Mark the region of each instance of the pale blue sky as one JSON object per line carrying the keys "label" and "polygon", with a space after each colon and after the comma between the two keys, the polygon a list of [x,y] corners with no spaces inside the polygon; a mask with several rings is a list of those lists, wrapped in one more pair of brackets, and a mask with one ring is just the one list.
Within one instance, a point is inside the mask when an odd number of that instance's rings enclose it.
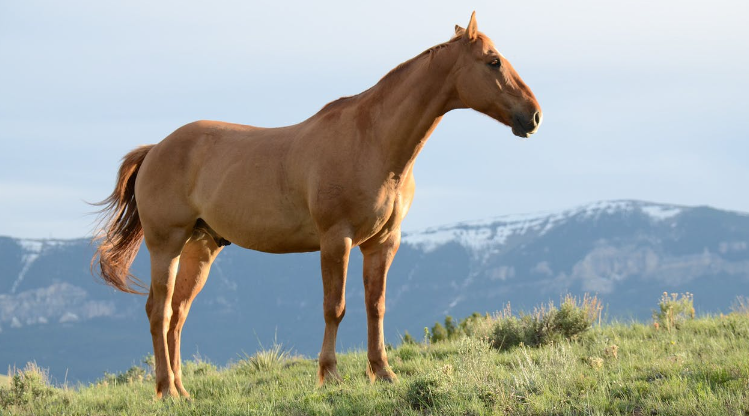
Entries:
{"label": "pale blue sky", "polygon": [[749,211],[749,119],[745,102],[749,87],[749,34],[745,22],[749,7],[746,1],[653,1],[604,2],[591,0],[502,2],[492,1],[269,2],[259,5],[244,1],[68,1],[0,0],[0,236],[67,238],[91,233],[91,208],[83,202],[101,200],[111,191],[120,157],[137,145],[157,142],[181,125],[202,118],[266,126],[290,125],[308,117],[329,101],[366,90],[390,69],[431,46],[449,39],[456,23],[464,26],[475,8],[480,30],[489,35],[534,91],[545,113],[541,131],[526,141],[515,138],[507,127],[468,109],[449,113],[421,153],[415,171],[417,186],[415,202],[404,224],[405,230],[512,213],[554,210],[603,199],[637,199]]}

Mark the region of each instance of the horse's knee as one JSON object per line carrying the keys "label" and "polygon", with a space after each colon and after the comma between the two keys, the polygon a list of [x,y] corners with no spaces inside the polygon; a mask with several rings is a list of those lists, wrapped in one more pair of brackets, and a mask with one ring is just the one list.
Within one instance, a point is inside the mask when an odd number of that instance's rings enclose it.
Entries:
{"label": "horse's knee", "polygon": [[150,329],[153,336],[165,334],[169,328],[172,315],[170,311],[163,311],[152,307],[151,311],[149,315]]}
{"label": "horse's knee", "polygon": [[170,322],[170,331],[174,331],[176,333],[180,332],[188,313],[188,306],[181,302],[178,306],[173,306],[172,311]]}
{"label": "horse's knee", "polygon": [[343,318],[345,314],[345,300],[340,301],[332,302],[329,303],[327,301],[324,306],[324,315],[326,323],[335,324],[339,324]]}
{"label": "horse's knee", "polygon": [[377,319],[375,320],[383,319],[385,314],[386,308],[384,298],[380,298],[373,300],[367,299],[366,304],[366,308],[367,314],[370,319]]}
{"label": "horse's knee", "polygon": [[145,304],[145,311],[150,321],[151,311],[153,307],[153,298],[152,291],[149,295]]}

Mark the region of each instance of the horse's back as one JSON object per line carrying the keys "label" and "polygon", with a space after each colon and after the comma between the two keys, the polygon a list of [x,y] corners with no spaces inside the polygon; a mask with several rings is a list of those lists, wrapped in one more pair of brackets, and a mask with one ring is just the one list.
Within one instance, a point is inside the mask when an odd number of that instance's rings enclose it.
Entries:
{"label": "horse's back", "polygon": [[[153,223],[162,223],[166,216],[179,218],[181,222],[193,222],[200,218],[219,234],[228,240],[246,248],[273,252],[317,250],[318,241],[307,203],[307,182],[303,176],[292,174],[289,157],[294,137],[294,128],[266,128],[212,121],[198,121],[181,127],[153,148],[145,160],[138,177],[136,196],[143,217],[154,216]],[[292,247],[285,247],[283,240],[300,240]]]}

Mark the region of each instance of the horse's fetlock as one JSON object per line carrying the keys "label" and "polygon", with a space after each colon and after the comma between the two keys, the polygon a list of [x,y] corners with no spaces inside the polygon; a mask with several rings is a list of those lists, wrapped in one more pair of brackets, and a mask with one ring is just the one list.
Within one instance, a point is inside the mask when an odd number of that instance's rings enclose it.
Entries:
{"label": "horse's fetlock", "polygon": [[334,369],[337,365],[337,359],[335,355],[326,354],[324,355],[320,355],[319,360],[319,366],[322,368],[328,368],[333,367]]}

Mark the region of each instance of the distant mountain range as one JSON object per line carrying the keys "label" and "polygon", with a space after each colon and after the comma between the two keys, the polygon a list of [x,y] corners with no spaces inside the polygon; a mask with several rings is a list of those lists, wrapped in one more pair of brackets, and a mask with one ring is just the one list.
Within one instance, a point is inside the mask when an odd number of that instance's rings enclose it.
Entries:
{"label": "distant mountain range", "polygon": [[[706,207],[687,207],[636,201],[611,201],[591,204],[565,211],[503,217],[432,228],[406,234],[388,279],[386,341],[397,344],[405,330],[420,339],[424,328],[450,314],[457,319],[477,312],[494,312],[510,301],[514,310],[527,310],[546,300],[558,301],[563,293],[595,293],[606,303],[608,316],[648,320],[662,292],[693,292],[698,312],[727,312],[736,296],[749,294],[749,214],[724,211]],[[62,240],[26,240],[0,236],[0,369],[33,360],[50,371],[57,381],[88,381],[101,377],[105,371],[122,371],[151,351],[150,333],[143,308],[145,297],[120,293],[94,279],[88,270],[93,249],[88,239]],[[315,356],[321,343],[324,324],[322,313],[322,288],[317,253],[274,255],[244,250],[232,245],[222,252],[213,267],[209,281],[192,308],[183,334],[183,357],[198,354],[220,364],[278,341],[304,355]],[[365,347],[366,333],[361,276],[362,259],[357,249],[351,258],[347,291],[347,312],[339,332],[339,350]],[[134,263],[133,272],[148,282],[148,257],[144,246]]]}

